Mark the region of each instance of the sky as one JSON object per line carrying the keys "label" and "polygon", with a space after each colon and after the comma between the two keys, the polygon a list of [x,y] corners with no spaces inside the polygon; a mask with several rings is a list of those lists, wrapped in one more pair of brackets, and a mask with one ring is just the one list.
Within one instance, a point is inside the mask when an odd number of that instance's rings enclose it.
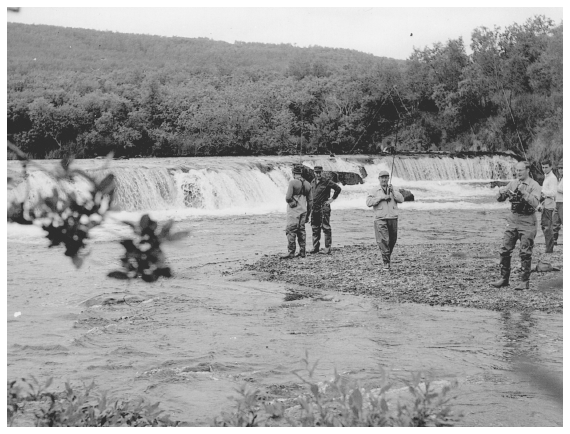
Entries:
{"label": "sky", "polygon": [[[98,2],[97,6],[108,4],[104,7],[21,7],[19,12],[7,12],[7,21],[31,24],[43,24],[130,33],[194,38],[201,37],[232,43],[236,41],[271,43],[290,43],[302,47],[316,45],[328,47],[352,49],[380,56],[402,59],[408,58],[415,48],[422,49],[435,43],[462,37],[469,54],[470,34],[476,28],[482,26],[490,28],[497,26],[504,28],[514,23],[523,24],[528,18],[538,14],[544,15],[560,24],[562,20],[562,7],[519,7],[526,2],[517,2],[517,8],[501,7],[374,7],[370,6],[346,7],[353,4],[379,4],[379,2],[325,2],[336,7],[298,7],[304,4],[320,4],[324,2],[286,2],[297,7],[244,7],[248,5],[269,4],[256,2],[150,2],[138,1],[137,5],[150,5],[154,7],[115,7],[122,2]],[[411,2],[383,3],[389,5],[405,5]],[[205,4],[220,6],[216,7],[198,7]],[[173,7],[180,4],[194,7]],[[240,7],[226,7],[231,4]],[[498,5],[505,2],[492,2]]]}

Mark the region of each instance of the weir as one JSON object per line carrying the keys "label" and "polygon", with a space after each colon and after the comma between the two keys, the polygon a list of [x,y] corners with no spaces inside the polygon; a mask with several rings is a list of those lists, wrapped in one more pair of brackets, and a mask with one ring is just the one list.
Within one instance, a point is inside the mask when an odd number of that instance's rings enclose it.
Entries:
{"label": "weir", "polygon": [[[283,157],[227,157],[114,160],[107,169],[102,169],[103,162],[96,160],[75,160],[74,165],[100,180],[109,172],[115,173],[117,183],[115,205],[124,211],[139,211],[176,209],[199,210],[226,210],[240,213],[255,210],[259,212],[275,212],[284,208],[284,195],[291,177],[291,165],[301,163],[310,168],[320,164],[325,171],[350,172],[361,175],[364,183],[360,185],[343,186],[342,200],[358,200],[377,183],[377,175],[382,170],[393,170],[393,184],[406,188],[430,190],[430,185],[438,192],[443,183],[452,181],[461,186],[472,181],[480,183],[513,178],[516,159],[505,156],[480,156],[468,158],[455,158],[448,156],[411,156],[407,155],[385,156],[358,155],[330,157],[324,156]],[[31,169],[27,177],[29,192],[25,181],[8,193],[8,199],[28,194],[30,204],[40,196],[49,195],[56,184],[43,172]],[[9,173],[17,172],[20,164],[14,161],[8,161]],[[49,168],[56,164],[52,161],[37,161]],[[78,184],[74,186],[79,190],[85,187]]]}

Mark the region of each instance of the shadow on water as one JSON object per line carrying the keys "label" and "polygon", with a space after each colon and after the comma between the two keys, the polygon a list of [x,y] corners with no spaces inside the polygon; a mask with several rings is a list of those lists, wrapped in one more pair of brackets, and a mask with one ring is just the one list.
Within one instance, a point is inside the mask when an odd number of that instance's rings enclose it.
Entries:
{"label": "shadow on water", "polygon": [[561,375],[557,375],[544,368],[545,363],[540,356],[540,342],[533,343],[531,336],[531,329],[537,324],[531,312],[513,313],[509,311],[503,311],[501,315],[502,326],[505,342],[504,358],[512,364],[513,370],[522,381],[530,381],[534,387],[542,392],[546,396],[552,398],[561,408],[563,405],[563,380]]}

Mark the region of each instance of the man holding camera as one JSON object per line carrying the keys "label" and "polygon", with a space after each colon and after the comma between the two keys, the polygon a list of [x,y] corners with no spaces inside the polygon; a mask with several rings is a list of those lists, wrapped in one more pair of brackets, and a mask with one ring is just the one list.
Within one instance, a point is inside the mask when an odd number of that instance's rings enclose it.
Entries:
{"label": "man holding camera", "polygon": [[531,268],[532,251],[537,230],[537,220],[535,212],[540,203],[541,189],[540,185],[530,177],[530,164],[526,162],[518,162],[515,167],[517,179],[510,181],[506,186],[499,189],[497,201],[502,202],[508,198],[511,203],[511,212],[507,219],[507,226],[503,238],[503,244],[500,250],[500,266],[501,278],[490,284],[497,288],[508,286],[511,269],[511,256],[517,242],[520,238],[520,254],[522,271],[520,282],[515,288],[515,290],[529,289],[529,283]]}
{"label": "man holding camera", "polygon": [[390,268],[391,254],[396,243],[397,237],[398,212],[397,203],[403,203],[404,199],[403,195],[389,184],[389,174],[386,170],[379,173],[379,179],[380,183],[379,187],[369,194],[366,201],[367,207],[373,207],[375,214],[375,218],[374,225],[376,241],[381,251],[384,265],[383,270],[388,272]]}

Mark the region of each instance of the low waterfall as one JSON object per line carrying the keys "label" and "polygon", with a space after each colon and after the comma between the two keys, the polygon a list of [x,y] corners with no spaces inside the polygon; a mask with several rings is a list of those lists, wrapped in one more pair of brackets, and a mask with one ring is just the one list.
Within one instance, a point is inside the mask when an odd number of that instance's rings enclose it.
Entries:
{"label": "low waterfall", "polygon": [[[377,184],[378,173],[383,170],[393,171],[392,184],[424,192],[422,197],[433,200],[449,196],[469,197],[474,196],[489,196],[491,189],[487,186],[483,190],[482,183],[497,179],[509,179],[513,177],[516,160],[501,156],[483,156],[471,158],[453,158],[445,156],[371,156],[344,156],[332,158],[325,156],[281,157],[229,157],[146,159],[114,161],[109,169],[101,170],[102,162],[95,160],[77,160],[73,163],[99,180],[109,172],[115,173],[117,184],[115,206],[126,211],[175,210],[234,213],[261,212],[282,212],[285,206],[284,197],[288,183],[292,177],[291,166],[300,162],[310,168],[320,164],[325,171],[350,172],[360,174],[364,181],[363,185],[344,186],[342,195],[337,203],[342,207],[360,206],[364,193]],[[40,196],[50,195],[56,183],[41,171],[31,171],[24,182],[9,192],[8,199],[28,194],[28,200],[31,204]],[[12,172],[16,171],[18,162],[9,161],[8,165]],[[48,167],[53,166],[54,162],[40,162]],[[78,184],[73,186],[79,191],[85,187]],[[471,187],[474,182],[478,187]]]}

